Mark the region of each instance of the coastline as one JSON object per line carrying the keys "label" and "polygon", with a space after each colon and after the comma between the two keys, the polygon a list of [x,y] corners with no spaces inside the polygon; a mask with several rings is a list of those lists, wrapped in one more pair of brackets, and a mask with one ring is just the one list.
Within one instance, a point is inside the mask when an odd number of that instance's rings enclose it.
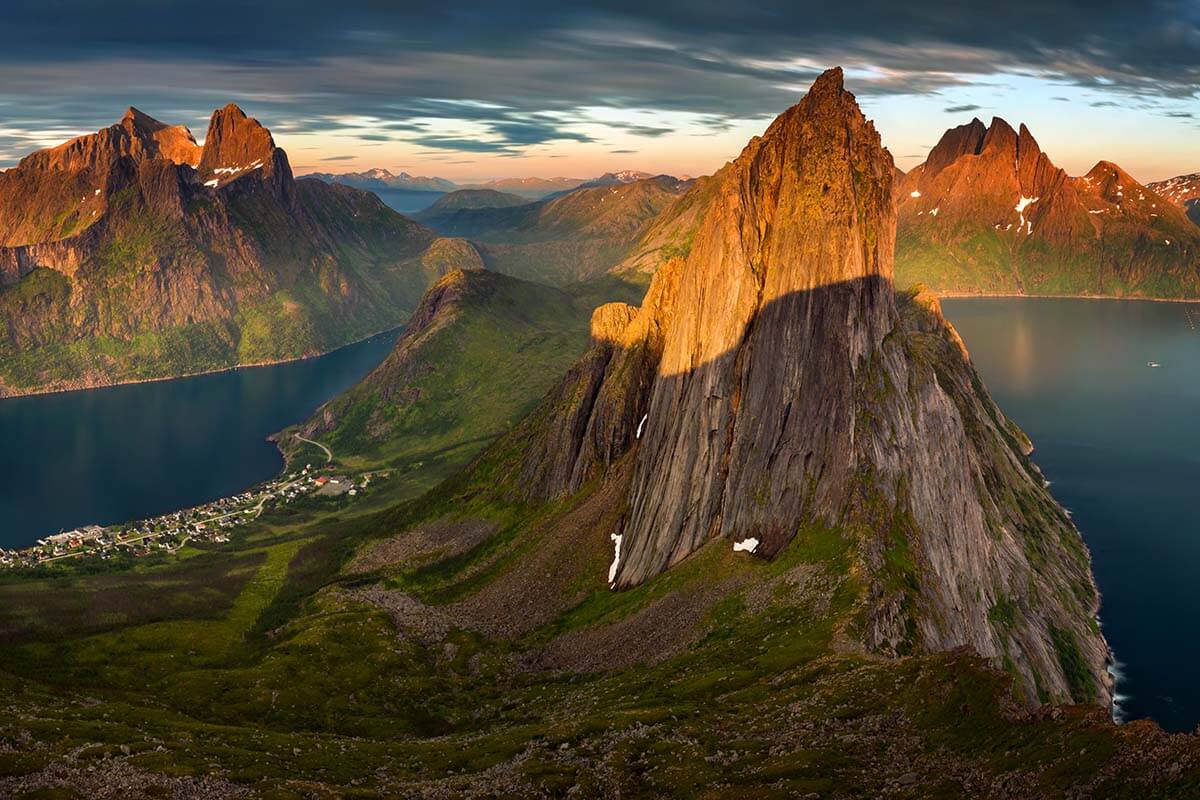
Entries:
{"label": "coastline", "polygon": [[78,385],[56,386],[12,390],[0,383],[0,403],[10,399],[58,394],[180,380],[208,375],[222,374],[239,370],[281,365],[320,358],[391,332],[400,332],[407,325],[407,321],[398,325],[383,329],[324,351],[317,351],[288,358],[242,363],[220,368],[201,370],[176,375],[95,383],[82,383]]}
{"label": "coastline", "polygon": [[1110,301],[1141,301],[1146,302],[1169,303],[1200,304],[1200,297],[1192,298],[1175,298],[1103,295],[1081,294],[1033,294],[1014,292],[945,292],[929,290],[939,299],[957,299],[1016,298],[1039,299],[1068,299]]}

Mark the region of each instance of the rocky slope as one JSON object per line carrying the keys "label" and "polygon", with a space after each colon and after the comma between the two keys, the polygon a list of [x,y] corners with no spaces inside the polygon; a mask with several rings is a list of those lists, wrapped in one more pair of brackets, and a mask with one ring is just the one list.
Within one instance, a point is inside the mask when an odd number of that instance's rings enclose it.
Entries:
{"label": "rocky slope", "polygon": [[977,119],[947,132],[925,161],[897,182],[899,213],[896,259],[897,284],[922,283],[939,292],[1109,295],[1114,296],[1171,297],[1200,296],[1200,231],[1190,224],[1180,209],[1109,162],[1101,161],[1086,175],[1075,179],[1053,164],[1023,124],[1018,131],[999,118],[987,126]]}
{"label": "rocky slope", "polygon": [[349,188],[293,178],[286,154],[259,123],[231,104],[213,114],[203,148],[185,128],[167,126],[132,108],[117,125],[28,156],[0,178],[0,395],[163,377],[316,353],[402,322],[429,283],[448,267],[479,264],[475,250],[441,242],[435,233],[387,209],[375,196]]}
{"label": "rocky slope", "polygon": [[868,649],[891,654],[967,646],[1010,671],[1025,698],[1108,703],[1107,648],[1093,620],[1099,603],[1084,543],[1028,458],[1029,442],[989,399],[956,335],[929,296],[895,295],[892,284],[895,208],[892,161],[835,70],[822,75],[806,96],[717,174],[689,254],[658,270],[641,309],[616,304],[599,308],[593,320],[593,347],[506,446],[518,463],[516,494],[543,500],[562,497],[612,473],[618,463],[631,465],[608,578],[616,590],[634,587],[679,564],[714,538],[768,560],[787,550],[795,537],[813,526],[832,526],[854,542],[854,572],[863,589],[848,629]]}
{"label": "rocky slope", "polygon": [[444,235],[466,237],[479,244],[489,268],[520,277],[557,286],[598,277],[622,262],[656,217],[689,189],[690,183],[666,176],[580,189],[538,202],[507,207],[465,208],[452,211],[423,214],[420,219]]}
{"label": "rocky slope", "polygon": [[1182,209],[1195,224],[1200,225],[1200,173],[1186,174],[1162,181],[1150,183],[1146,185],[1161,196]]}

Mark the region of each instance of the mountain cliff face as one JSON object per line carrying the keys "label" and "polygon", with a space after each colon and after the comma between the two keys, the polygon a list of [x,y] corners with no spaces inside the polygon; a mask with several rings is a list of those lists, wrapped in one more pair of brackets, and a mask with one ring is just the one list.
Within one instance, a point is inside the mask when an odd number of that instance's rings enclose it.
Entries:
{"label": "mountain cliff face", "polygon": [[1196,225],[1200,226],[1200,173],[1192,173],[1157,182],[1146,184],[1149,188],[1175,205],[1181,208]]}
{"label": "mountain cliff face", "polygon": [[608,579],[615,590],[632,588],[678,564],[715,538],[761,558],[774,558],[806,529],[832,526],[854,542],[860,597],[849,631],[867,648],[888,654],[968,646],[1011,671],[1025,697],[1108,703],[1107,648],[1093,621],[1098,602],[1085,545],[1028,457],[1029,443],[987,396],[959,339],[930,296],[894,293],[892,256],[896,221],[892,160],[835,69],[822,75],[804,98],[716,175],[689,253],[661,266],[640,309],[614,303],[596,310],[592,348],[517,432],[508,447],[521,450],[517,494],[544,500],[568,495],[594,480],[628,481]]}
{"label": "mountain cliff face", "polygon": [[1123,296],[1176,297],[1200,295],[1200,234],[1178,208],[1110,162],[1101,161],[1086,175],[1075,179],[1053,164],[1024,125],[1016,131],[1000,118],[987,127],[978,119],[947,132],[923,164],[910,171],[897,185],[899,212],[896,269],[900,286],[921,282],[937,291],[974,293],[1085,294]]}
{"label": "mountain cliff face", "polygon": [[[465,265],[445,258],[463,250],[440,242],[435,233],[387,209],[375,196],[345,187],[294,179],[286,156],[265,128],[231,104],[214,113],[202,148],[184,127],[169,127],[132,108],[117,125],[29,156],[0,178],[0,395],[163,377],[316,353],[402,322],[428,284],[447,267]],[[432,245],[440,256],[425,258]]]}

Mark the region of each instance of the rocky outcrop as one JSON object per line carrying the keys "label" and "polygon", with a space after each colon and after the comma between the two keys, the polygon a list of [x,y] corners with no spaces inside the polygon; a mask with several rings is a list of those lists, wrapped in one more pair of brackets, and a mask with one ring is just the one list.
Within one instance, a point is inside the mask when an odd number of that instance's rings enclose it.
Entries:
{"label": "rocky outcrop", "polygon": [[374,195],[342,186],[293,179],[287,157],[264,127],[231,104],[213,114],[203,149],[185,128],[168,126],[132,108],[117,125],[27,157],[17,167],[0,174],[0,350],[0,395],[161,377],[313,354],[401,323],[432,279],[458,266],[482,267],[481,255],[468,242],[440,239],[431,231],[387,209]]}
{"label": "rocky outcrop", "polygon": [[924,163],[904,176],[897,192],[899,207],[897,279],[901,286],[919,282],[939,291],[1092,294],[1173,297],[1200,295],[1200,231],[1189,225],[1180,210],[1109,162],[1101,161],[1084,177],[1072,178],[1051,162],[1024,124],[1016,131],[999,117],[986,127],[978,119],[947,131]]}
{"label": "rocky outcrop", "polygon": [[[1028,457],[1029,443],[989,399],[958,338],[930,297],[894,294],[892,254],[896,221],[892,159],[842,83],[841,71],[831,70],[717,176],[689,253],[658,270],[642,308],[603,307],[595,313],[593,347],[513,437],[525,444],[518,492],[546,500],[573,492],[623,457],[634,461],[611,582],[618,591],[652,579],[718,536],[758,557],[773,558],[811,526],[835,526],[856,542],[857,572],[863,586],[856,632],[865,646],[885,654],[966,646],[1011,669],[1026,697],[1108,702],[1107,649],[1092,620],[1099,603],[1085,546]],[[998,131],[988,144],[1028,148],[1028,180],[1059,180],[1018,136]]]}

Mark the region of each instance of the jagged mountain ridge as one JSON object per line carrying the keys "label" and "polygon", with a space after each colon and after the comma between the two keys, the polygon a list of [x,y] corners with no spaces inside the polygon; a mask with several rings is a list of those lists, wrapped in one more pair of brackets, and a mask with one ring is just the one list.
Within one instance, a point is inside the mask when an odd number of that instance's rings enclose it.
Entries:
{"label": "jagged mountain ridge", "polygon": [[864,646],[887,654],[968,646],[1011,671],[1025,698],[1109,702],[1106,646],[1092,619],[1099,604],[1085,545],[1027,457],[1029,443],[988,398],[958,338],[930,297],[895,296],[891,283],[895,216],[892,161],[835,70],[823,75],[799,104],[782,115],[733,162],[716,174],[691,248],[658,269],[641,308],[612,303],[597,310],[593,320],[593,347],[497,453],[515,453],[516,495],[550,501],[595,483],[617,481],[624,498],[609,576],[613,588],[627,590],[669,569],[715,538],[770,559],[809,526],[834,526],[854,540],[862,592],[852,629]]}
{"label": "jagged mountain ridge", "polygon": [[202,149],[186,128],[167,126],[131,108],[117,125],[31,155],[0,176],[0,314],[7,333],[0,340],[0,394],[70,388],[173,375],[312,354],[400,323],[453,252],[468,259],[453,266],[479,266],[474,249],[439,244],[437,234],[389,210],[372,194],[310,180],[295,181],[286,156],[263,126],[232,105],[214,112]]}
{"label": "jagged mountain ridge", "polygon": [[1200,234],[1175,206],[1110,162],[1100,161],[1087,175],[1076,178],[1055,166],[1023,124],[1017,131],[999,117],[987,127],[978,119],[948,131],[923,162],[898,181],[899,216],[896,267],[900,286],[920,282],[937,291],[973,293],[1072,294],[1162,297],[1200,296]]}

